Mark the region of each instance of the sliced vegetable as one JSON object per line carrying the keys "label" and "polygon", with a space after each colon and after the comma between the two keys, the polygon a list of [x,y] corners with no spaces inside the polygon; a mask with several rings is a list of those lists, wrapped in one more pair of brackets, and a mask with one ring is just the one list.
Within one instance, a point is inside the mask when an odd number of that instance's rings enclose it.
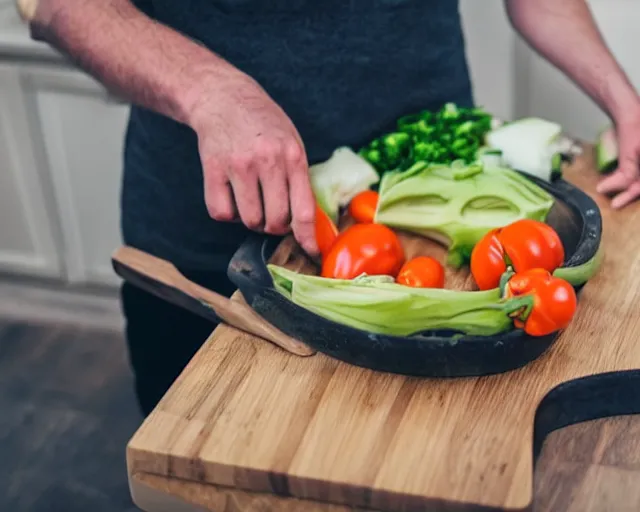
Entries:
{"label": "sliced vegetable", "polygon": [[339,232],[337,227],[331,219],[319,205],[316,205],[316,211],[315,230],[316,240],[321,256],[324,258],[332,248],[338,236]]}
{"label": "sliced vegetable", "polygon": [[350,202],[348,211],[350,216],[358,223],[372,223],[376,212],[379,195],[376,191],[370,190],[366,190],[356,195]]}
{"label": "sliced vegetable", "polygon": [[502,228],[491,230],[477,243],[472,252],[470,266],[472,274],[476,283],[481,290],[491,289],[499,286],[500,279],[509,266],[517,273],[536,268],[542,268],[552,273],[563,264],[565,252],[562,242],[556,231],[550,226],[542,222],[530,219],[521,219]]}
{"label": "sliced vegetable", "polygon": [[364,273],[371,275],[387,275],[395,277],[404,263],[405,259],[404,250],[399,238],[392,230],[385,226],[377,224],[355,224],[343,231],[339,236],[323,260],[321,272],[321,276],[328,278],[341,279],[352,279]]}
{"label": "sliced vegetable", "polygon": [[615,169],[618,164],[618,146],[615,128],[612,126],[606,126],[598,135],[595,148],[596,152],[596,159],[597,169],[602,173],[606,173]]}
{"label": "sliced vegetable", "polygon": [[492,116],[480,108],[464,108],[448,102],[438,112],[424,111],[400,118],[397,123],[396,131],[377,138],[360,150],[360,154],[372,164],[380,174],[395,170],[406,170],[417,161],[423,161],[435,163],[449,163],[454,160],[462,160],[467,163],[474,161],[479,148],[484,145],[485,136],[491,128]]}
{"label": "sliced vegetable", "polygon": [[509,169],[484,165],[478,162],[470,165],[457,161],[448,166],[418,162],[405,172],[391,172],[384,175],[380,183],[378,207],[374,222],[433,238],[449,246],[447,263],[454,267],[459,267],[468,262],[474,247],[489,230],[502,227],[524,218],[544,221],[554,202],[552,196],[521,174]]}
{"label": "sliced vegetable", "polygon": [[559,124],[543,119],[531,117],[522,119],[505,124],[488,132],[486,136],[487,146],[501,151],[504,163],[509,167],[551,182],[561,170],[560,163],[562,159],[558,156],[563,148],[562,128]]}
{"label": "sliced vegetable", "polygon": [[352,198],[360,192],[368,189],[379,181],[379,177],[374,167],[363,158],[348,147],[342,147],[335,150],[331,157],[327,161],[311,166],[309,170],[311,183],[317,202],[334,223],[338,223],[339,209],[348,205]]}
{"label": "sliced vegetable", "polygon": [[567,281],[553,276],[545,269],[530,269],[512,276],[508,281],[505,288],[505,299],[530,297],[532,303],[514,314],[514,326],[524,329],[526,333],[532,336],[544,336],[565,328],[569,325],[577,309],[577,297],[574,289]]}
{"label": "sliced vegetable", "polygon": [[401,269],[396,279],[396,283],[408,286],[422,288],[444,288],[445,280],[445,272],[442,264],[434,258],[426,256],[418,256],[406,262]]}
{"label": "sliced vegetable", "polygon": [[596,275],[604,258],[604,246],[600,244],[596,253],[590,260],[580,265],[568,267],[561,267],[556,269],[553,273],[553,275],[566,281],[575,286],[583,285],[589,280]]}
{"label": "sliced vegetable", "polygon": [[391,276],[360,276],[353,280],[331,279],[303,274],[270,264],[268,268],[274,282],[275,289],[293,303],[329,320],[348,326],[374,333],[402,336],[433,330],[452,330],[463,334],[485,336],[506,332],[513,328],[512,315],[532,303],[531,297],[514,298],[507,300],[501,299],[499,289],[473,292],[431,288],[415,288],[397,284]]}

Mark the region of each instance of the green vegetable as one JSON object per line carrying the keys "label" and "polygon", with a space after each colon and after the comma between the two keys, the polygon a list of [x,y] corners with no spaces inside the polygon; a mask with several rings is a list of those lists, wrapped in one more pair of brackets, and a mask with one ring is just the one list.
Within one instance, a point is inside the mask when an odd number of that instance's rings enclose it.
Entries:
{"label": "green vegetable", "polygon": [[501,298],[499,289],[476,292],[429,288],[414,288],[396,284],[391,276],[361,276],[352,280],[331,279],[302,274],[270,264],[268,268],[277,291],[297,305],[332,321],[369,332],[391,335],[404,336],[430,330],[451,330],[470,335],[488,336],[510,330],[513,325],[509,314],[531,305],[531,297],[519,297],[506,300]]}
{"label": "green vegetable", "polygon": [[539,118],[526,118],[506,124],[490,131],[486,136],[487,146],[501,151],[503,160],[506,166],[550,182],[561,174],[562,153],[565,149],[561,125]]}
{"label": "green vegetable", "polygon": [[447,103],[438,112],[424,111],[400,118],[397,122],[397,130],[377,138],[358,152],[382,175],[389,171],[407,169],[417,161],[425,161],[435,163],[448,163],[454,160],[462,160],[467,163],[477,160],[477,152],[484,144],[484,138],[492,125],[492,116],[479,108],[467,108],[459,107],[452,103]]}
{"label": "green vegetable", "polygon": [[318,204],[334,222],[337,222],[340,208],[346,206],[354,196],[376,184],[380,179],[373,166],[348,147],[337,148],[327,161],[311,166],[309,170],[311,184]]}
{"label": "green vegetable", "polygon": [[459,160],[449,165],[429,164],[420,161],[406,171],[391,172],[384,175],[380,184],[378,206],[375,217],[375,222],[435,239],[448,246],[449,251],[447,264],[458,268],[469,261],[471,252],[476,243],[491,229],[504,226],[522,218],[544,221],[554,202],[551,195],[522,175],[510,169],[485,165],[481,161],[468,165]]}
{"label": "green vegetable", "polygon": [[601,131],[598,135],[595,148],[596,152],[596,159],[597,169],[602,173],[606,173],[615,169],[618,165],[618,148],[616,135],[613,126],[608,126]]}
{"label": "green vegetable", "polygon": [[604,258],[604,249],[602,243],[593,258],[581,265],[573,267],[560,267],[553,272],[554,276],[565,280],[574,286],[581,285],[585,283],[595,275],[598,271]]}

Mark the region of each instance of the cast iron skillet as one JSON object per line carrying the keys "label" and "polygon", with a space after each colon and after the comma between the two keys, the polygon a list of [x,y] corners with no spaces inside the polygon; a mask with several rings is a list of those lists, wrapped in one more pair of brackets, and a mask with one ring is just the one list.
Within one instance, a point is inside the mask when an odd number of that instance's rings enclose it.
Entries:
{"label": "cast iron skillet", "polygon": [[[239,289],[250,306],[262,317],[286,334],[325,354],[347,363],[379,371],[415,376],[442,377],[478,376],[499,373],[522,367],[538,357],[553,344],[560,332],[542,337],[530,337],[521,330],[514,330],[504,334],[485,337],[475,336],[462,336],[453,341],[452,332],[440,331],[424,332],[405,337],[374,334],[333,322],[292,303],[275,290],[266,264],[280,240],[256,235],[248,239],[231,260],[227,275]],[[526,176],[555,197],[556,201],[546,221],[556,229],[565,247],[565,267],[573,267],[585,263],[595,256],[601,242],[602,224],[601,214],[595,202],[585,193],[562,179],[550,183]]]}

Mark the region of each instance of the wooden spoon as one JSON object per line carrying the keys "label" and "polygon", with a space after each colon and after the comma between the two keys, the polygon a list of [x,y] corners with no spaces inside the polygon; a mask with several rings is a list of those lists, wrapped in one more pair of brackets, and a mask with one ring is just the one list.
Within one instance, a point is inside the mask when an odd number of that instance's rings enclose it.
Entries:
{"label": "wooden spoon", "polygon": [[185,277],[174,265],[169,262],[132,247],[124,246],[115,251],[111,258],[116,273],[130,283],[171,303],[184,308],[198,315],[217,322],[221,321],[240,330],[268,341],[295,355],[302,356],[312,356],[316,351],[301,342],[287,335],[269,323],[248,305],[238,290],[231,299],[203,287]]}

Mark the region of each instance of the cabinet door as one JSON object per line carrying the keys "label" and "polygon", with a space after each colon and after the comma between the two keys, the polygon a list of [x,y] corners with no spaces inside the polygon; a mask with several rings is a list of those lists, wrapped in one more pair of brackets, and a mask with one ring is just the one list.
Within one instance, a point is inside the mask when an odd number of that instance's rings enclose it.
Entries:
{"label": "cabinet door", "polygon": [[34,144],[30,134],[23,93],[20,82],[18,68],[0,65],[0,271],[13,274],[18,273],[33,276],[62,277],[61,263],[58,255],[59,229],[57,229],[51,194],[45,194],[49,189],[46,174],[40,172]]}
{"label": "cabinet door", "polygon": [[120,229],[119,198],[122,167],[122,149],[129,107],[110,100],[104,89],[89,77],[73,70],[33,69],[24,71],[26,93],[46,156],[48,169],[51,176],[64,242],[64,259],[69,283],[113,285],[119,281],[111,268],[110,255],[121,242]]}

